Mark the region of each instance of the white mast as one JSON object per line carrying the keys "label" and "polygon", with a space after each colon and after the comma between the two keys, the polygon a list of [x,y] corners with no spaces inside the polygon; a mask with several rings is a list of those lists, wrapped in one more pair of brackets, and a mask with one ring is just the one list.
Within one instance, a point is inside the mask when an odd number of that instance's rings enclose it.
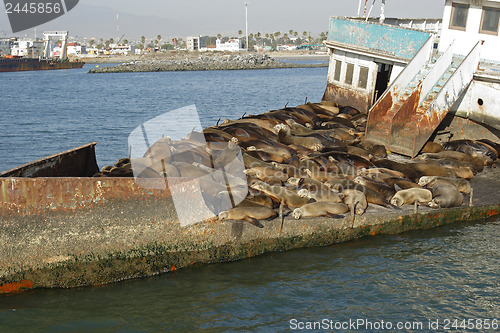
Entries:
{"label": "white mast", "polygon": [[385,20],[385,4],[386,0],[382,0],[381,6],[380,17],[380,23],[383,24]]}
{"label": "white mast", "polygon": [[248,45],[248,2],[245,2],[245,18],[246,22],[245,26],[246,28],[245,32],[246,38],[246,48],[247,52],[249,50]]}

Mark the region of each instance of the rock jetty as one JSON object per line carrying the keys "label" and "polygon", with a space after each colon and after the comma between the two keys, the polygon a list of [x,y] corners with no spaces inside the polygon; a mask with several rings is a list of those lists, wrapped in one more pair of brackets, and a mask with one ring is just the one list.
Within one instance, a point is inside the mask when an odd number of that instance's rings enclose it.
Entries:
{"label": "rock jetty", "polygon": [[225,70],[262,69],[289,68],[320,67],[327,67],[328,63],[320,64],[309,64],[287,63],[277,61],[273,58],[267,55],[257,54],[252,54],[248,55],[229,55],[201,56],[197,58],[149,60],[144,60],[132,61],[115,66],[90,69],[89,73],[110,73],[133,72],[179,71]]}

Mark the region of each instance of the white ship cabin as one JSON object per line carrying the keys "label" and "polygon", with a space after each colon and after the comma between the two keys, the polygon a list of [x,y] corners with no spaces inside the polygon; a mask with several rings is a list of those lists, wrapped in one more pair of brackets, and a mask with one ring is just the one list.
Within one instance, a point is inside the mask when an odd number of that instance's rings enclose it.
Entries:
{"label": "white ship cabin", "polygon": [[[330,61],[326,88],[323,99],[354,107],[363,112],[368,112],[367,139],[386,145],[392,151],[414,157],[426,142],[439,134],[439,128],[446,127],[448,138],[471,138],[475,135],[499,142],[500,133],[500,79],[500,0],[446,0],[441,23],[430,19],[431,27],[422,19],[411,20],[385,19],[385,24],[366,18],[331,17],[328,37],[326,44],[329,49]],[[379,21],[384,22],[384,16]]]}

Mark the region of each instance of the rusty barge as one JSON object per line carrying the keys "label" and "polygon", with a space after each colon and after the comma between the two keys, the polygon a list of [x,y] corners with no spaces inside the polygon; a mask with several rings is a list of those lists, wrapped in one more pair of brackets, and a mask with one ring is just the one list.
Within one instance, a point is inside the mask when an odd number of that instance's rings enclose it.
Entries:
{"label": "rusty barge", "polygon": [[78,68],[82,68],[85,63],[81,61],[75,61],[52,59],[24,58],[0,58],[0,72],[30,71],[43,70],[71,69]]}

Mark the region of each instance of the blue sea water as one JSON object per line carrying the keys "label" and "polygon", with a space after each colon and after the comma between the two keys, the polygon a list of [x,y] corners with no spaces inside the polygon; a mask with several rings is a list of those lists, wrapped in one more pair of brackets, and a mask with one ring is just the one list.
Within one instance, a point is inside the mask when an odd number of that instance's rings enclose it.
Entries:
{"label": "blue sea water", "polygon": [[[0,332],[152,332],[161,331],[184,332],[196,331],[219,332],[271,332],[302,331],[309,326],[336,332],[362,332],[435,331],[429,324],[438,324],[438,331],[445,331],[446,323],[451,331],[483,332],[486,322],[498,331],[500,316],[500,220],[460,223],[435,229],[366,238],[338,245],[269,254],[237,262],[190,267],[173,273],[101,286],[60,290],[35,290],[20,294],[0,297]],[[257,113],[303,103],[306,97],[312,101],[319,101],[326,86],[326,68],[241,71],[87,74],[90,64],[79,70],[1,73],[0,124],[2,131],[0,169],[5,170],[26,162],[89,142],[98,140],[97,151],[99,166],[109,164],[128,154],[127,137],[133,129],[151,118],[187,105],[196,104],[204,126],[213,125],[218,119],[237,118],[243,114]],[[463,328],[462,323],[472,323],[471,329]],[[355,321],[359,326],[344,326]]]}

